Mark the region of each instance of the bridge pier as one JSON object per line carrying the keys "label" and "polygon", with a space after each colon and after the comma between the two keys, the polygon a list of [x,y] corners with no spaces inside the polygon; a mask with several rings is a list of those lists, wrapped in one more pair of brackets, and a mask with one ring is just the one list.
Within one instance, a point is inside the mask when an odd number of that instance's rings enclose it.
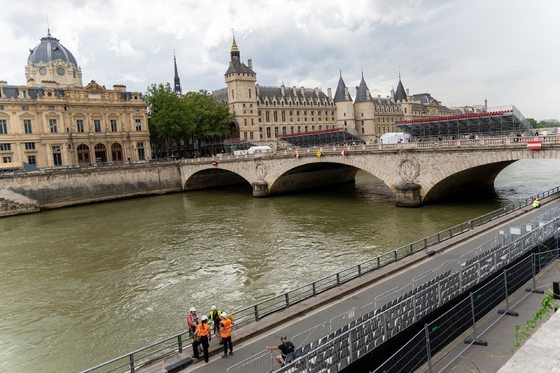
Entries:
{"label": "bridge pier", "polygon": [[269,197],[268,182],[260,180],[252,183],[253,191],[253,197],[261,198],[264,197]]}
{"label": "bridge pier", "polygon": [[413,183],[404,183],[395,186],[396,206],[399,207],[422,207],[422,199],[420,195],[420,191],[421,185]]}

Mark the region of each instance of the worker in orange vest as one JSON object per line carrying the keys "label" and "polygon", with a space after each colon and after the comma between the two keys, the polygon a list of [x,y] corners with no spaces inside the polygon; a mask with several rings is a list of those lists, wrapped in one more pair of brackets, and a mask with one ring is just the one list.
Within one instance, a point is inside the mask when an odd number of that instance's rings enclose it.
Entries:
{"label": "worker in orange vest", "polygon": [[228,344],[230,349],[229,355],[233,357],[233,351],[231,337],[231,328],[233,323],[228,317],[227,313],[222,312],[220,316],[221,316],[220,328],[220,332],[224,349],[224,354],[221,358],[228,358]]}
{"label": "worker in orange vest", "polygon": [[201,319],[201,323],[197,325],[196,330],[196,334],[198,341],[196,347],[193,342],[193,354],[195,358],[199,358],[198,345],[202,345],[204,357],[205,362],[208,363],[209,355],[208,350],[209,342],[211,341],[210,330],[208,323],[208,317],[204,315]]}

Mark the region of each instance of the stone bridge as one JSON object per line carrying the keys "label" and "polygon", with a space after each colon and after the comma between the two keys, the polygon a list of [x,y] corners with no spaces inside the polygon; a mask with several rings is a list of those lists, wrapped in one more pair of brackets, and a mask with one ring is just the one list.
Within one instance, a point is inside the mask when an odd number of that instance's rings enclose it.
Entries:
{"label": "stone bridge", "polygon": [[[183,160],[180,167],[183,190],[193,190],[248,182],[252,185],[254,197],[266,197],[299,190],[352,181],[359,170],[367,172],[383,181],[395,193],[397,206],[414,207],[458,193],[493,184],[496,177],[505,167],[520,159],[560,158],[560,137],[550,136],[546,138],[491,138],[476,140],[458,140],[433,143],[416,143],[330,147],[284,151],[266,155],[249,155]],[[541,142],[540,150],[530,150],[527,144],[536,139]]]}

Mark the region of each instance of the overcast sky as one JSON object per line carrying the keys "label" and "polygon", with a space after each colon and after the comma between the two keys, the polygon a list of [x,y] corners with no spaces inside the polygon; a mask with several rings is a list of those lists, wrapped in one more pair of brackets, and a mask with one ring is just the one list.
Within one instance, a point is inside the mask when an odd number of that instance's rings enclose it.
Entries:
{"label": "overcast sky", "polygon": [[225,87],[224,74],[228,67],[233,29],[243,62],[251,58],[260,86],[293,86],[335,91],[340,72],[353,97],[363,74],[372,95],[386,97],[397,85],[400,72],[404,86],[412,93],[428,92],[447,106],[483,104],[487,98],[489,107],[514,104],[525,116],[540,119],[560,118],[558,89],[560,81],[560,0],[468,0],[462,1],[414,0],[153,0],[40,0],[0,0],[1,8],[0,79],[15,85],[25,85],[24,69],[29,53],[47,33],[47,17],[51,34],[72,52],[82,70],[84,86],[92,80],[102,85],[125,84],[128,90],[143,92],[153,83],[173,83],[173,54],[175,50],[183,92],[203,89],[211,91]]}

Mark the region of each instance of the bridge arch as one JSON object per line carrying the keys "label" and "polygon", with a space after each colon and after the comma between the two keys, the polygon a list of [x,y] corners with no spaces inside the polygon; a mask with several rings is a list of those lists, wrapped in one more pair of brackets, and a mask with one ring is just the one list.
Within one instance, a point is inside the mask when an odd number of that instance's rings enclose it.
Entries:
{"label": "bridge arch", "polygon": [[186,160],[181,163],[181,173],[183,189],[189,190],[248,182],[252,185],[254,197],[264,197],[331,184],[353,181],[358,171],[362,170],[378,178],[388,186],[396,196],[397,206],[420,206],[426,202],[432,202],[458,193],[493,184],[497,176],[504,168],[518,160],[534,158],[560,158],[560,143],[555,143],[538,152],[528,150],[524,144],[517,144],[500,141],[484,146],[459,146],[460,142],[451,142],[446,146],[426,148],[424,144],[406,144],[390,147],[366,146],[350,147],[347,152],[341,152],[342,148],[322,148],[320,156],[314,149],[298,154],[283,152],[271,155],[255,156],[234,156],[217,159],[218,164],[212,166],[211,161],[203,159],[193,160]]}

